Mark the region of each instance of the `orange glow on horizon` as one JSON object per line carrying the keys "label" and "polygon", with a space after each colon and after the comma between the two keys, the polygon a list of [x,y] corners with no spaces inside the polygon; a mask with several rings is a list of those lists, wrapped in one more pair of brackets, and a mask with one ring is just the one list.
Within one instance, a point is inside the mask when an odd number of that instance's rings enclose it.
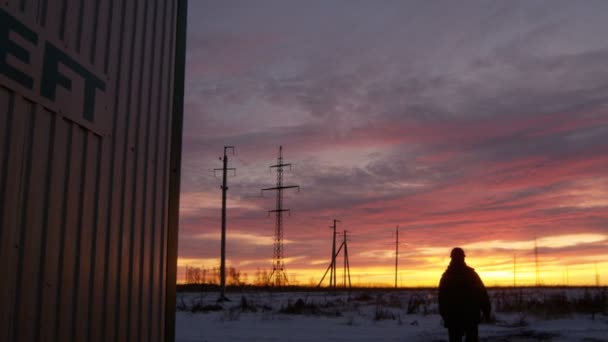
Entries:
{"label": "orange glow on horizon", "polygon": [[[534,241],[491,241],[486,243],[477,243],[463,245],[467,254],[467,264],[475,269],[487,286],[537,286],[537,273],[535,259],[530,247],[534,245]],[[608,256],[600,255],[577,256],[569,258],[546,254],[539,254],[538,285],[555,286],[561,285],[580,286],[608,285],[608,277],[602,276],[608,268]],[[399,261],[405,265],[400,267],[397,278],[399,287],[435,287],[449,262],[445,252],[449,248],[439,247],[418,247],[414,255],[403,255]],[[353,286],[364,287],[393,287],[395,279],[394,251],[388,249],[384,251],[369,251],[350,255],[350,273]],[[287,275],[292,284],[310,286],[317,286],[329,264],[324,260],[315,260],[301,256],[285,259]],[[537,239],[538,244],[544,248],[557,248],[587,243],[606,242],[608,236],[599,234],[573,234],[561,236],[552,236]],[[254,274],[260,270],[268,270],[271,259],[251,261],[244,260],[236,263],[228,262],[227,265],[233,265],[243,274],[248,274],[246,283],[255,283]],[[219,258],[199,259],[191,259],[179,258],[178,263],[179,272],[178,283],[185,282],[185,266],[196,266],[210,269],[219,265]],[[338,285],[341,286],[343,281],[343,262],[340,256],[337,261]],[[379,260],[386,262],[387,266],[358,266],[363,262],[375,262]],[[412,260],[417,260],[423,264],[417,267],[407,263]],[[504,250],[496,252],[499,247],[507,247],[514,248],[509,252]],[[329,277],[326,277],[322,286],[327,286]],[[359,265],[354,262],[355,255]]]}
{"label": "orange glow on horizon", "polygon": [[[544,267],[540,273],[540,285],[547,286],[596,286],[595,263],[572,266],[568,270],[568,276],[564,267]],[[353,286],[364,287],[394,287],[394,268],[388,267],[383,268],[377,267],[372,268],[358,267],[351,267],[351,281]],[[420,270],[414,270],[400,269],[398,275],[398,287],[436,287],[445,268],[445,264],[437,267]],[[513,270],[507,268],[500,270],[487,270],[483,267],[477,267],[476,270],[486,286],[513,286]],[[320,269],[290,269],[286,267],[291,285],[316,286],[325,270]],[[516,286],[536,286],[536,273],[533,265],[527,265],[516,273]],[[253,276],[257,269],[239,269],[240,271],[248,274],[248,284],[254,284]],[[600,274],[599,286],[608,286],[608,277],[604,274]],[[339,267],[337,277],[338,287],[343,285],[343,271]],[[608,261],[597,262],[597,269],[608,269]],[[184,271],[182,270],[178,279],[178,283],[185,283]],[[328,275],[324,281],[323,286],[328,286]]]}

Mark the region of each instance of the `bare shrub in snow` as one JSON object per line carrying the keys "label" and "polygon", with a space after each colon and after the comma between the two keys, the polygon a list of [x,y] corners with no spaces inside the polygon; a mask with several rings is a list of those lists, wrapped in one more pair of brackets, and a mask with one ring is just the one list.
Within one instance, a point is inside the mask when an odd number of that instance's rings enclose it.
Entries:
{"label": "bare shrub in snow", "polygon": [[407,305],[407,311],[406,311],[408,315],[415,314],[420,314],[427,315],[432,312],[431,308],[432,302],[433,297],[428,295],[414,294],[409,297]]}
{"label": "bare shrub in snow", "polygon": [[387,320],[395,320],[396,318],[395,314],[381,305],[377,305],[376,308],[374,315],[374,321]]}

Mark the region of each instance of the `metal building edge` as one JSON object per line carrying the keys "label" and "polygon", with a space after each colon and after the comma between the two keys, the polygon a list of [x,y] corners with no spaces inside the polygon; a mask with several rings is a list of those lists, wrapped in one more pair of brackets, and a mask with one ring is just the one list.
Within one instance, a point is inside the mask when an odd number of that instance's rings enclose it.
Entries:
{"label": "metal building edge", "polygon": [[0,341],[169,341],[175,341],[175,301],[177,266],[177,247],[184,98],[187,0],[51,0],[39,1],[7,0],[0,5],[0,170],[0,267],[6,276],[0,278]]}
{"label": "metal building edge", "polygon": [[179,210],[181,163],[182,147],[183,116],[185,81],[187,20],[187,0],[178,0],[177,19],[174,70],[174,85],[170,156],[170,166],[168,222],[167,253],[166,301],[165,308],[166,313],[165,326],[165,342],[175,342],[176,291],[177,275],[177,262]]}

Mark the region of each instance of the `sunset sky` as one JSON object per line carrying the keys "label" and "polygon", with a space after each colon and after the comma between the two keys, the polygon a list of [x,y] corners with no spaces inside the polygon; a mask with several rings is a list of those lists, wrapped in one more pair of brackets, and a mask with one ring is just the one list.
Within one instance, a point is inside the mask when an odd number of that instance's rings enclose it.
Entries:
{"label": "sunset sky", "polygon": [[534,241],[536,236],[542,284],[596,284],[596,268],[602,284],[608,284],[608,6],[608,1],[392,1],[340,0],[292,1],[194,1],[189,6],[178,280],[183,280],[185,265],[211,268],[219,265],[220,243],[221,174],[214,178],[213,168],[220,168],[224,144],[236,146],[236,156],[229,155],[230,167],[237,168],[236,176],[229,177],[227,264],[248,273],[251,281],[256,269],[270,269],[273,250],[274,219],[266,211],[275,207],[274,193],[261,194],[260,188],[275,186],[275,175],[268,167],[275,164],[279,145],[283,146],[285,161],[293,164],[292,171],[285,174],[285,184],[299,184],[302,191],[287,191],[284,205],[293,211],[285,221],[285,265],[290,281],[306,285],[318,282],[330,262],[332,219],[340,219],[338,230],[349,230],[348,246],[352,280],[359,285],[393,285],[395,226],[400,225],[400,286],[436,286],[454,245],[464,247],[468,264],[477,270],[487,285],[512,285],[514,256],[519,286],[535,284]]}

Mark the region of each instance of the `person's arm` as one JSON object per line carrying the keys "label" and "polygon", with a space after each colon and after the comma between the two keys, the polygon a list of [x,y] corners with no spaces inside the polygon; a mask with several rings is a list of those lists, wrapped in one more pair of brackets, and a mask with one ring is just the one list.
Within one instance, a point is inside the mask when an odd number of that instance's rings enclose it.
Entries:
{"label": "person's arm", "polygon": [[490,317],[491,311],[491,305],[487,291],[480,277],[476,274],[477,283],[479,299],[480,301],[481,310],[483,314],[486,319]]}
{"label": "person's arm", "polygon": [[439,286],[438,300],[439,312],[442,317],[445,321],[447,315],[446,308],[447,310],[446,295],[446,282],[445,275],[442,275]]}

